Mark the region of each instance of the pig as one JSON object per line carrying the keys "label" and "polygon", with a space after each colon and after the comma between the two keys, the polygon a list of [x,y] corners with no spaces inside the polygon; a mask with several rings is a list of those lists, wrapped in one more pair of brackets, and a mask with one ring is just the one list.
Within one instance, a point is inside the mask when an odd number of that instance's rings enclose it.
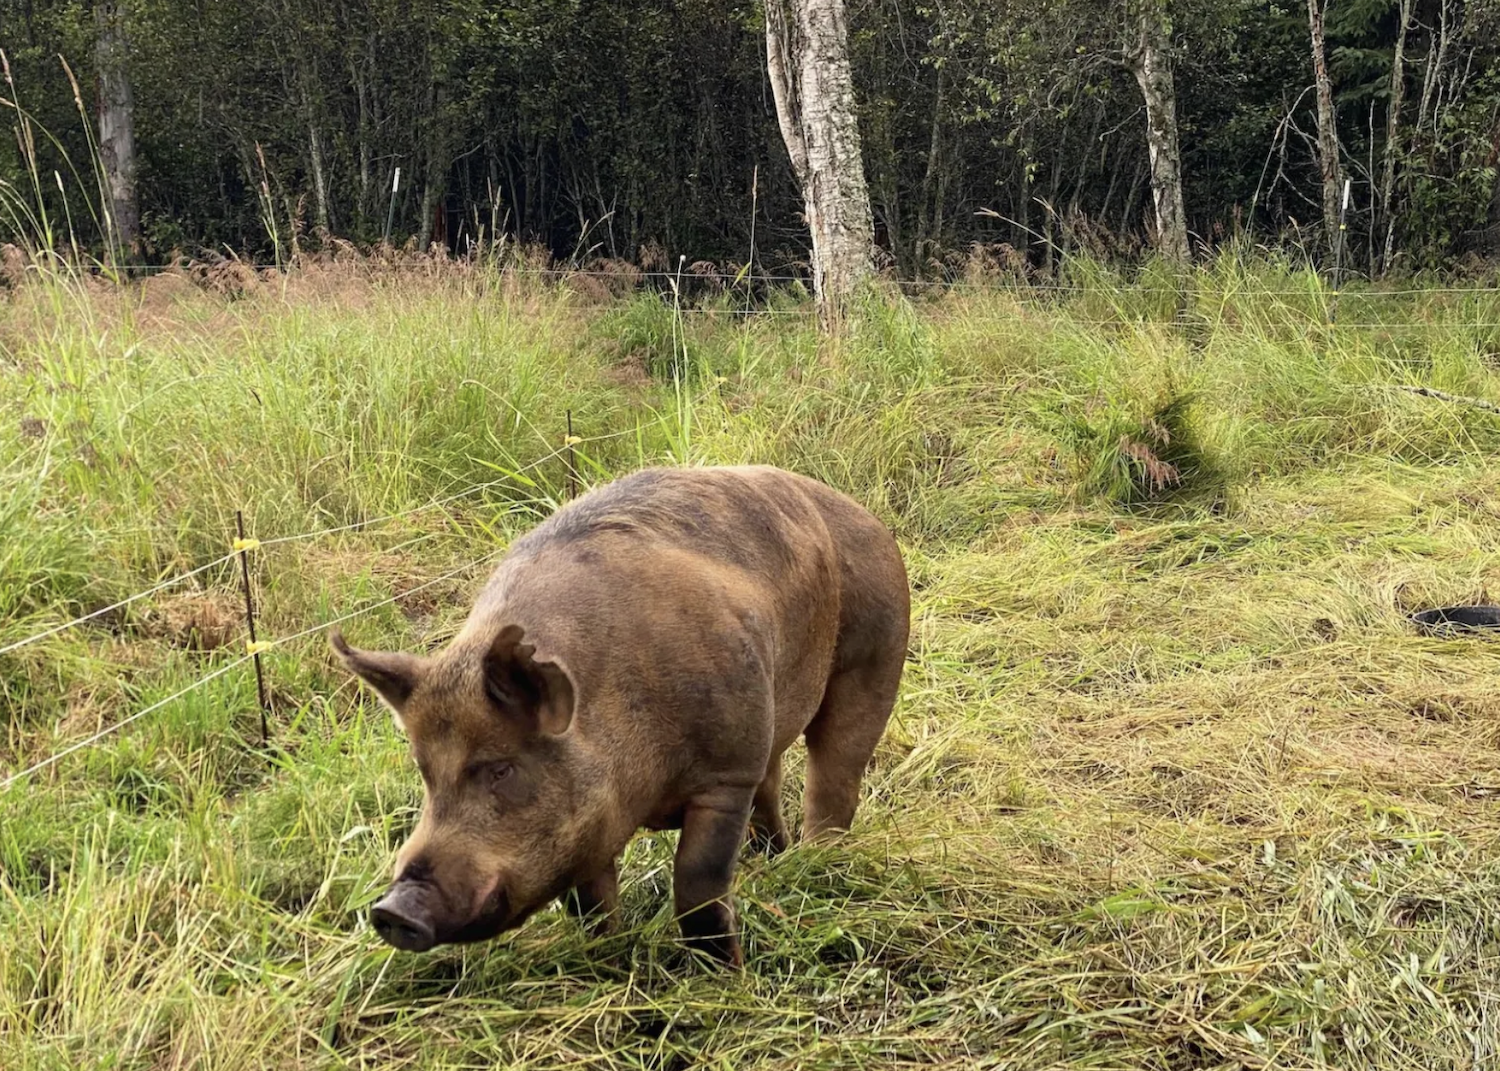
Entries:
{"label": "pig", "polygon": [[397,857],[393,884],[371,910],[372,927],[390,946],[412,952],[493,938],[559,898],[601,934],[613,929],[618,909],[618,855],[638,830],[681,829],[673,867],[674,908],[685,944],[725,964],[743,966],[730,894],[733,874],[742,845],[779,853],[790,841],[781,810],[782,755],[800,735],[807,747],[803,837],[825,839],[850,828],[863,776],[893,709],[906,656],[910,618],[910,588],[897,542],[887,527],[854,500],[812,479],[767,466],[647,468],[595,489],[558,511],[507,550],[456,637],[432,657],[356,650],[335,630],[329,640],[344,664],[390,707],[409,744],[425,788],[421,818]]}

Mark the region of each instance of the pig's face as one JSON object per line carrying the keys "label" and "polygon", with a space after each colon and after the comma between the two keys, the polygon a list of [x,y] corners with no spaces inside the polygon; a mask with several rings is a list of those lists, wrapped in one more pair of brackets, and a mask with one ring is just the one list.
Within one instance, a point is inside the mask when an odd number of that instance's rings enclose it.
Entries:
{"label": "pig's face", "polygon": [[385,942],[406,951],[425,951],[439,944],[485,940],[524,921],[530,914],[589,875],[581,872],[594,854],[586,801],[595,782],[573,738],[574,688],[565,668],[541,657],[513,625],[486,644],[461,643],[432,659],[351,649],[336,632],[330,639],[349,669],[371,686],[394,712],[409,741],[426,790],[420,822],[398,856],[393,886],[372,909],[372,923]]}

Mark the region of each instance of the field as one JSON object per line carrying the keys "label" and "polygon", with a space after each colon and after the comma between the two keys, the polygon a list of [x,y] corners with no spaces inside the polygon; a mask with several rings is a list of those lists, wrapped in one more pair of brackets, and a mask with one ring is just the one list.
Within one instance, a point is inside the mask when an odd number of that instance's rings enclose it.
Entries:
{"label": "field", "polygon": [[[1224,258],[1180,281],[1075,264],[1061,290],[986,285],[870,298],[844,339],[821,344],[797,295],[775,295],[753,316],[736,294],[694,295],[686,307],[591,276],[564,282],[453,264],[312,264],[283,278],[162,276],[129,291],[56,277],[0,292],[0,649],[202,565],[198,576],[0,656],[0,770],[17,771],[105,734],[0,790],[0,1066],[12,1071],[75,1068],[1249,1068],[1485,1068],[1500,1062],[1500,658],[1491,640],[1419,636],[1405,615],[1424,606],[1500,598],[1500,416],[1473,400],[1500,401],[1500,293],[1346,292],[1330,329],[1327,285],[1292,264]],[[900,536],[914,586],[914,633],[903,693],[846,842],[743,861],[736,890],[749,970],[733,977],[696,965],[677,946],[668,898],[672,833],[638,838],[623,868],[628,933],[595,942],[556,910],[493,944],[411,958],[385,949],[363,919],[419,802],[418,779],[390,720],[333,665],[320,625],[337,617],[361,646],[433,647],[457,625],[496,551],[569,494],[568,413],[577,483],[587,486],[646,463],[773,462],[829,481],[876,509]],[[273,711],[264,748],[232,540],[236,509],[263,545],[249,553]],[[793,750],[788,817],[799,813],[800,754]]]}

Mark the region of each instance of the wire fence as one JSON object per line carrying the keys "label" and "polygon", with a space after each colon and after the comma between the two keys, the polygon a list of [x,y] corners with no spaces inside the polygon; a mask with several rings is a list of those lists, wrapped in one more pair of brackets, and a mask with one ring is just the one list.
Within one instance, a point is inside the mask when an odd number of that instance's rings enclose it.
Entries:
{"label": "wire fence", "polygon": [[[1106,278],[1085,282],[1069,282],[1019,272],[993,273],[982,279],[946,274],[925,278],[897,278],[882,274],[882,281],[905,290],[946,292],[1015,293],[1024,295],[1125,293],[1129,294],[1224,297],[1335,298],[1385,298],[1436,295],[1478,296],[1500,294],[1500,285],[1450,285],[1382,287],[1377,281],[1351,280],[1331,289],[1324,283],[1311,281],[1300,287],[1265,288],[1229,279],[1190,275],[1178,283],[1158,283]],[[680,270],[644,269],[623,262],[617,267],[499,265],[495,271],[500,275],[565,281],[580,278],[607,280],[629,285],[644,283],[676,284],[709,281],[725,284],[725,291],[747,286],[788,287],[797,284],[810,291],[813,283],[810,271],[798,273],[737,270],[688,261]],[[221,267],[238,266],[255,272],[284,270],[271,265],[225,258],[221,261],[158,265],[125,264],[105,266],[60,265],[77,273],[141,277],[171,274],[185,275]],[[815,310],[759,307],[747,309],[682,309],[751,315],[808,315]],[[379,267],[385,262],[373,258],[362,263]],[[466,263],[461,256],[448,263]],[[345,263],[335,259],[328,264]]]}
{"label": "wire fence", "polygon": [[92,735],[68,746],[44,759],[11,774],[0,782],[0,791],[13,784],[55,764],[70,755],[90,747],[116,732],[186,696],[214,680],[224,676],[234,669],[251,661],[252,655],[247,653],[190,683],[178,691],[98,731]]}
{"label": "wire fence", "polygon": [[55,764],[69,755],[93,745],[140,719],[179,700],[236,668],[252,661],[257,654],[289,644],[400,601],[444,582],[461,576],[502,555],[505,548],[498,548],[456,569],[451,570],[404,591],[284,636],[252,644],[246,653],[197,679],[169,696],[101,729],[94,734],[0,780],[0,791],[16,782]]}
{"label": "wire fence", "polygon": [[[114,602],[0,646],[1,657],[102,618],[225,566],[253,551],[367,530],[466,501],[496,488],[524,481],[526,474],[557,460],[567,458],[570,488],[577,480],[572,450],[636,433],[632,429],[582,439],[569,433],[563,444],[524,466],[410,508],[357,521],[262,539],[235,539],[227,553]],[[283,636],[262,641],[250,640],[243,655],[213,670],[178,691],[0,780],[0,790],[91,746],[247,663],[258,663],[259,655],[364,615],[464,574],[503,555],[502,547],[414,587]],[[1499,321],[1333,321],[1315,315],[1327,312],[1329,300],[1441,295],[1460,296],[1500,295],[1500,287],[1416,287],[1396,289],[1325,289],[1316,285],[1295,289],[1238,288],[1228,281],[1220,288],[1209,288],[1199,296],[1220,299],[1266,297],[1314,299],[1323,305],[1300,327],[1409,333],[1437,329],[1500,330]],[[503,272],[562,280],[573,276],[680,280],[698,278],[777,284],[808,281],[800,275],[685,270],[680,272],[508,266]],[[1053,294],[1108,294],[1107,283],[1089,285],[1023,281],[907,280],[900,286],[948,291],[979,291],[1022,296]],[[1116,317],[1081,320],[1069,315],[1065,326],[1084,328],[1182,327],[1184,321],[1131,316],[1123,310]],[[817,314],[812,306],[728,309],[721,307],[682,308],[676,311],[687,313],[806,317]],[[1182,299],[1199,293],[1198,289],[1123,285],[1124,292],[1134,294],[1170,294]],[[124,266],[123,270],[141,275],[181,269],[172,266]],[[253,633],[254,617],[247,571],[245,577],[248,625]]]}
{"label": "wire fence", "polygon": [[235,551],[231,551],[222,557],[162,581],[149,588],[131,595],[117,602],[74,618],[35,634],[0,647],[0,655],[5,655],[121,609],[140,600],[161,592],[227,563],[235,557]]}
{"label": "wire fence", "polygon": [[[232,541],[228,554],[165,579],[113,603],[1,646],[0,655],[8,654],[71,630],[230,564],[247,553],[281,545],[359,531],[444,507],[493,489],[523,481],[526,475],[553,461],[566,458],[571,476],[575,467],[574,450],[635,433],[631,430],[587,437],[568,436],[562,445],[494,480],[480,482],[412,508],[356,522],[265,539],[241,538]],[[468,573],[499,558],[507,549],[502,546],[419,584],[290,633],[263,640],[249,639],[242,655],[206,673],[179,690],[38,761],[17,770],[0,780],[1,790],[94,745],[147,716],[179,700],[238,667],[257,661],[261,654],[295,642],[393,604]],[[248,624],[253,635],[254,615],[249,603],[248,574],[246,578]]]}

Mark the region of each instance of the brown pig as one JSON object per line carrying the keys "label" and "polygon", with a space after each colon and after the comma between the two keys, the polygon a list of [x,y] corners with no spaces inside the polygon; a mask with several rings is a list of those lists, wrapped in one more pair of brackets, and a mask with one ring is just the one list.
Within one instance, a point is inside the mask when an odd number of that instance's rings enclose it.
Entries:
{"label": "brown pig", "polygon": [[746,834],[773,853],[788,844],[780,806],[783,753],[800,734],[808,746],[803,835],[815,837],[850,826],[861,780],[897,697],[909,631],[909,586],[895,539],[885,526],[853,500],[813,480],[767,466],[641,470],[579,498],[511,546],[464,625],[446,649],[431,657],[355,650],[335,631],[330,640],[347,666],[389,705],[407,736],[426,789],[420,822],[399,854],[393,886],[372,909],[373,926],[387,943],[408,951],[489,939],[559,897],[606,929],[617,911],[617,858],[637,829],[681,829],[674,867],[674,904],[688,943],[732,964],[742,963],[729,896],[733,871]]}

